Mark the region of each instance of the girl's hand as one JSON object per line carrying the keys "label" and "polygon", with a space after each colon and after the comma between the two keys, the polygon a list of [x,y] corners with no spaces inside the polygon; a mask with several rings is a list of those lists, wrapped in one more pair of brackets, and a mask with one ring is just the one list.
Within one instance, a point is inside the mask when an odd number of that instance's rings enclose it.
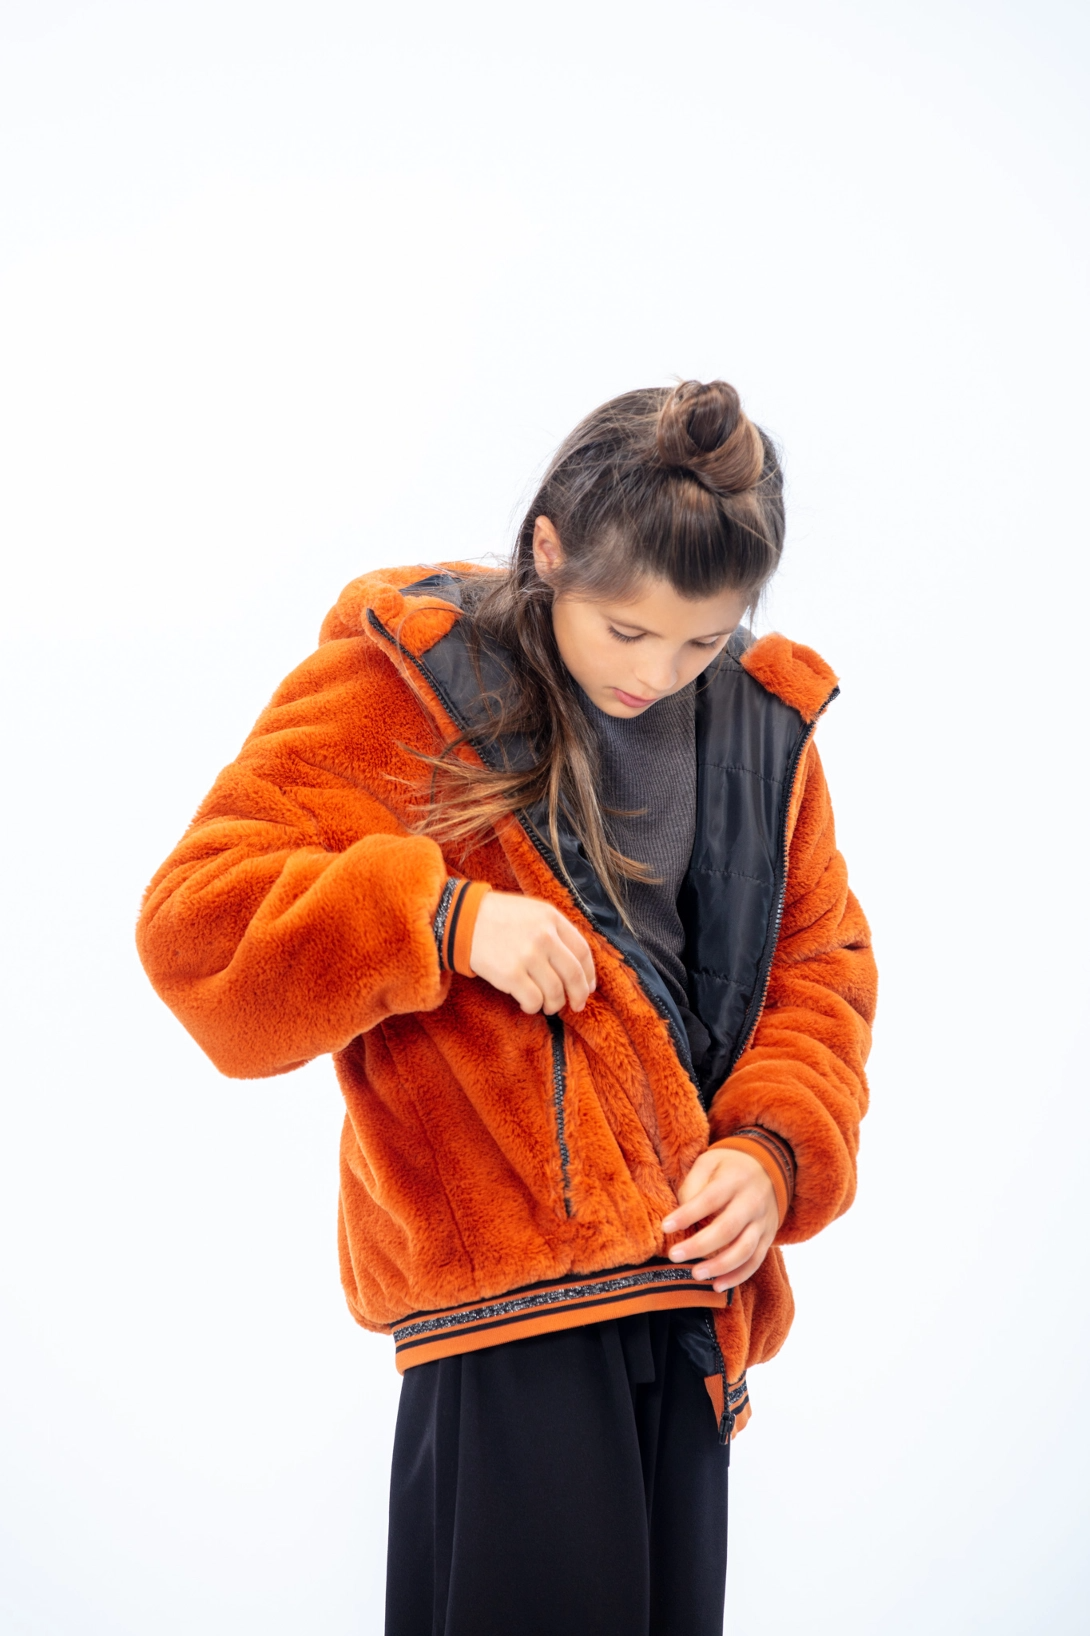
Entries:
{"label": "girl's hand", "polygon": [[773,1184],[758,1160],[747,1154],[733,1149],[711,1149],[698,1156],[679,1189],[679,1206],[662,1222],[663,1231],[671,1233],[713,1216],[699,1232],[673,1246],[668,1253],[673,1261],[703,1258],[691,1269],[694,1279],[710,1279],[718,1292],[740,1284],[757,1271],[773,1241],[779,1225],[778,1211]]}
{"label": "girl's hand", "polygon": [[556,1014],[566,1003],[579,1012],[597,983],[591,949],[579,931],[557,910],[539,899],[491,890],[481,900],[470,948],[469,963],[473,972],[504,993],[514,996],[524,1013]]}

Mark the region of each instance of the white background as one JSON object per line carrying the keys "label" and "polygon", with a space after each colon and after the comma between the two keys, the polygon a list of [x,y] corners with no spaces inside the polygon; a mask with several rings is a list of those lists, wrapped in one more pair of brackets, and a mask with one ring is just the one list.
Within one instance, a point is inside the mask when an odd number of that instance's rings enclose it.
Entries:
{"label": "white background", "polygon": [[387,1465],[398,1388],[389,1342],[356,1330],[338,1293],[334,1231],[339,1096],[327,1061],[269,1083],[222,1080],[148,988],[131,945],[139,893],[281,676],[306,655],[341,584],[371,566],[504,550],[534,474],[577,417],[619,390],[724,374],[783,444],[790,480],[789,551],[766,618],[830,659],[844,691],[820,732],[853,879],[872,920],[884,985],[856,1209],[817,1241],[789,1253],[800,1310],[784,1354],[752,1377],[756,1414],[734,1455],[730,1636],[1034,1636],[1090,1629],[1087,1547],[1086,886],[1087,10],[1063,0],[875,0],[378,5],[274,0],[4,3],[0,4],[0,528],[3,540],[3,1110],[2,1161],[3,1630],[15,1636],[337,1636],[380,1631]]}

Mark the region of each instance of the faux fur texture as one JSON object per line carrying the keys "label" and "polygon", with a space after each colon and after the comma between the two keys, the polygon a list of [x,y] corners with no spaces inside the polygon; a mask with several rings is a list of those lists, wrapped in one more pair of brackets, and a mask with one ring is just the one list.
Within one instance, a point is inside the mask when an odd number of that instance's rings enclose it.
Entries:
{"label": "faux fur texture", "polygon": [[[424,654],[460,614],[445,601],[400,594],[427,569],[396,569],[352,582],[326,620],[319,649],[284,682],[147,891],[138,928],[139,951],[154,986],[220,1070],[237,1078],[275,1075],[331,1051],[347,1104],[341,1151],[340,1234],[342,1273],[349,1306],[364,1327],[387,1331],[407,1314],[475,1301],[542,1280],[641,1263],[667,1248],[659,1226],[687,1169],[712,1138],[761,1122],[790,1141],[799,1164],[794,1196],[779,1236],[786,1243],[816,1232],[851,1202],[875,977],[866,924],[848,888],[816,749],[807,750],[795,798],[786,911],[764,1012],[739,1065],[713,1102],[710,1125],[661,1019],[611,945],[594,932],[513,816],[469,855],[408,833],[410,786],[421,770],[407,747],[432,751],[455,730],[422,678],[365,619],[369,607],[410,652]],[[447,876],[460,874],[552,901],[588,936],[596,959],[599,986],[582,1014],[565,1012],[566,1070],[567,1204],[553,1101],[550,1028],[482,981],[440,971],[431,923]],[[778,1248],[717,1317],[732,1379],[780,1346],[791,1321],[791,1297]],[[831,675],[815,655],[776,636],[757,643],[745,658],[751,674],[802,710]]]}
{"label": "faux fur texture", "polygon": [[781,634],[771,633],[754,643],[742,656],[741,664],[763,686],[797,710],[806,722],[814,722],[838,682],[835,673],[813,649],[793,642]]}

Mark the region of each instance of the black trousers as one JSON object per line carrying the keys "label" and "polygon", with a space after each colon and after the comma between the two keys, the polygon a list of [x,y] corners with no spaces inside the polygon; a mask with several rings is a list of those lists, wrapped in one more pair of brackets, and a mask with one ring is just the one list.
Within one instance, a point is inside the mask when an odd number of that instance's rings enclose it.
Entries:
{"label": "black trousers", "polygon": [[678,1314],[667,1312],[627,1317],[509,1343],[411,1368],[403,1380],[393,1455],[385,1636],[722,1636],[727,1537],[728,1452],[718,1441],[716,1418],[702,1380],[677,1343]]}

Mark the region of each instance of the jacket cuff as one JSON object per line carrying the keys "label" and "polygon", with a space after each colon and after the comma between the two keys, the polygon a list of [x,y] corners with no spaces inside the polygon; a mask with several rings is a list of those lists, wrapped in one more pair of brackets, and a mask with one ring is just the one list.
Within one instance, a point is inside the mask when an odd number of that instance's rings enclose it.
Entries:
{"label": "jacket cuff", "polygon": [[797,1167],[793,1150],[785,1140],[762,1126],[742,1127],[730,1136],[711,1144],[715,1149],[731,1149],[747,1153],[762,1165],[773,1186],[778,1211],[779,1225],[783,1223],[792,1202]]}
{"label": "jacket cuff", "polygon": [[463,976],[474,977],[469,958],[475,925],[481,902],[491,887],[488,883],[457,877],[449,877],[443,890],[433,924],[433,928],[441,971],[454,971]]}

